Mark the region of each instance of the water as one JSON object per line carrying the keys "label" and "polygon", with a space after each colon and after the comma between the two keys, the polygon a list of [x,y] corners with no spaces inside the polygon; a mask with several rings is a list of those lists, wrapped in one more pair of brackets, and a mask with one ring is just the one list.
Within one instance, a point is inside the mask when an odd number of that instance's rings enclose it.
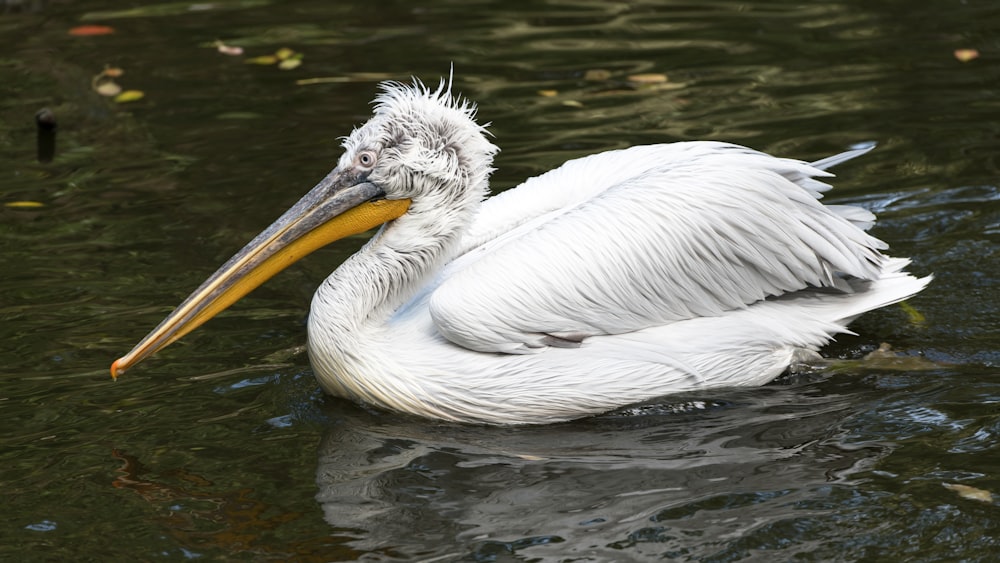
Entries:
{"label": "water", "polygon": [[[1000,8],[983,2],[696,3],[504,2],[411,4],[241,1],[149,4],[129,11],[110,1],[6,2],[0,20],[0,193],[4,202],[36,201],[44,207],[0,209],[0,421],[0,472],[6,516],[0,530],[0,560],[355,560],[521,561],[748,560],[991,560],[1000,546],[997,502],[965,498],[945,483],[1000,494],[1000,411],[997,244],[1000,233],[996,19]],[[477,101],[501,148],[493,187],[501,190],[574,156],[632,144],[690,139],[725,139],[782,155],[814,160],[859,142],[876,141],[879,149],[842,168],[830,201],[862,203],[880,214],[876,234],[936,281],[912,303],[923,321],[896,307],[863,316],[826,354],[854,360],[890,341],[904,360],[789,377],[762,388],[682,395],[577,422],[540,428],[488,428],[432,423],[361,408],[320,394],[302,350],[309,297],[326,273],[363,242],[359,237],[319,252],[115,384],[107,376],[107,364],[129,348],[202,279],[324,174],[338,154],[337,138],[366,117],[377,77],[437,79],[454,63],[456,87]],[[122,86],[146,93],[140,102],[117,105],[91,91],[91,78],[107,65],[123,68]],[[55,160],[37,163],[34,114],[45,106],[59,119]],[[287,71],[242,62],[284,46],[304,54],[302,67]],[[113,35],[74,38],[66,30],[82,24],[112,25]],[[638,73],[667,74],[666,85],[635,88],[626,77]],[[245,57],[226,57],[210,47],[216,38],[247,49]],[[978,48],[982,57],[963,64],[952,56],[958,48]],[[329,77],[339,81],[297,85],[296,80]]]}

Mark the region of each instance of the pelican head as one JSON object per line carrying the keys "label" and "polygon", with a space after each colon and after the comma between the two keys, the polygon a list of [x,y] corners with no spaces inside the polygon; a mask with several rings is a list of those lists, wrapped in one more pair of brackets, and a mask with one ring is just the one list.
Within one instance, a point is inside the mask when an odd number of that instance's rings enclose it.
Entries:
{"label": "pelican head", "polygon": [[335,168],[291,208],[229,260],[128,353],[111,364],[111,374],[116,378],[140,361],[187,334],[302,257],[330,243],[395,220],[423,221],[421,229],[411,229],[428,237],[459,235],[487,194],[493,156],[498,150],[488,139],[487,129],[475,121],[476,110],[473,103],[451,93],[451,85],[442,80],[435,90],[414,79],[413,86],[392,82],[382,84],[371,119],[343,140],[344,151]]}
{"label": "pelican head", "polygon": [[382,93],[375,99],[373,117],[345,139],[343,146],[345,150],[335,171],[355,169],[366,175],[367,181],[381,187],[388,199],[409,199],[433,205],[451,205],[460,200],[481,201],[488,193],[488,182],[493,157],[498,150],[487,138],[487,129],[475,122],[476,108],[471,102],[452,95],[443,81],[433,92],[417,80],[412,87],[397,83],[382,83]]}

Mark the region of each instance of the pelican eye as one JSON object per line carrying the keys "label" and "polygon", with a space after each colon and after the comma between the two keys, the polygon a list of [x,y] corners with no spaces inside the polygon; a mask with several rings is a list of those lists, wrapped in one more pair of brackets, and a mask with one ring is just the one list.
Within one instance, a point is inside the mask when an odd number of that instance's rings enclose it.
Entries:
{"label": "pelican eye", "polygon": [[377,158],[375,153],[371,151],[362,151],[357,155],[356,159],[356,163],[361,167],[367,169],[373,168],[376,162]]}

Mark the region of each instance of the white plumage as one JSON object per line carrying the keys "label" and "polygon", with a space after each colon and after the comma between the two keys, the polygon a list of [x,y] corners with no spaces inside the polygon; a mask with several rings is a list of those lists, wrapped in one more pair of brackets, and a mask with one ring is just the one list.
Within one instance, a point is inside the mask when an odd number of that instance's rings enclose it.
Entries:
{"label": "white plumage", "polygon": [[[633,147],[578,159],[487,199],[494,147],[476,121],[473,105],[453,97],[443,84],[434,91],[417,82],[413,85],[384,84],[371,120],[348,136],[336,170],[264,234],[272,233],[333,185],[362,184],[378,191],[381,199],[410,201],[407,211],[385,225],[365,247],[339,267],[316,291],[309,321],[309,353],[320,385],[332,394],[399,411],[446,420],[493,423],[541,423],[572,419],[682,390],[766,384],[802,356],[812,354],[861,313],[913,296],[929,282],[903,272],[908,261],[882,255],[885,244],[865,232],[875,217],[857,206],[822,206],[824,169],[867,151],[854,150],[813,164],[775,157],[732,144],[693,142]],[[261,235],[233,260],[262,245]],[[126,357],[118,369],[139,361]]]}
{"label": "white plumage", "polygon": [[[318,379],[328,392],[388,408],[443,419],[501,423],[540,423],[580,417],[673,392],[713,386],[760,385],[782,373],[802,350],[815,351],[858,314],[909,297],[928,283],[901,273],[906,261],[888,259],[878,251],[886,246],[857,227],[870,225],[875,217],[859,207],[825,207],[816,200],[829,186],[812,178],[830,175],[803,162],[777,158],[725,143],[695,142],[635,147],[581,158],[484,201],[485,178],[463,179],[489,169],[494,149],[473,123],[473,112],[443,91],[389,84],[379,99],[375,117],[348,140],[342,164],[351,160],[351,150],[379,138],[389,122],[404,131],[448,124],[436,144],[447,147],[452,129],[461,127],[475,143],[455,143],[468,171],[442,174],[451,200],[436,194],[431,211],[404,215],[388,226],[326,281],[315,295],[309,326],[309,350]],[[427,259],[404,265],[399,256],[425,250]],[[841,291],[800,291],[811,287],[840,287]],[[433,156],[418,160],[435,172]],[[394,272],[372,280],[373,270]],[[855,292],[850,291],[845,279],[854,278]],[[415,209],[422,194],[412,194]]]}

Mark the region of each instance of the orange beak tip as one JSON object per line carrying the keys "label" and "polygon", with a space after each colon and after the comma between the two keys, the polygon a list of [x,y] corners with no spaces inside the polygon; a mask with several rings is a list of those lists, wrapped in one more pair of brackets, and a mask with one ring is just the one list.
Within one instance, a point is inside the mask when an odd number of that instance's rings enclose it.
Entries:
{"label": "orange beak tip", "polygon": [[123,372],[119,367],[119,362],[122,360],[119,358],[112,363],[110,370],[111,375],[112,379],[116,381],[119,376]]}

